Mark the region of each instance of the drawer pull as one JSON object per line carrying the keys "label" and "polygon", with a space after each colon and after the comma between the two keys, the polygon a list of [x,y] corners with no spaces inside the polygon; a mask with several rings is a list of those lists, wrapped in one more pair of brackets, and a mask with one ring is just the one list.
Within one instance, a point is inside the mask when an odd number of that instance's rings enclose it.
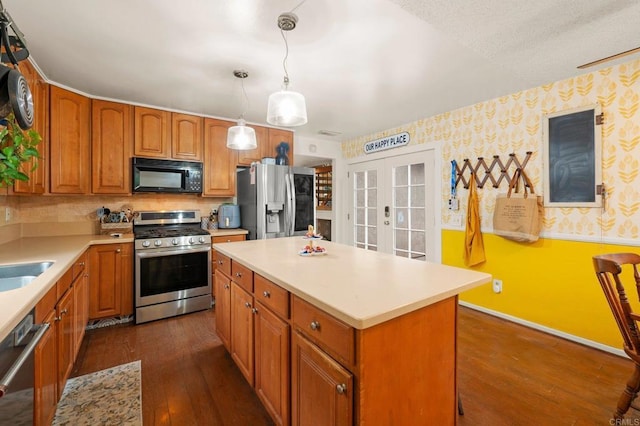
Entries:
{"label": "drawer pull", "polygon": [[221,260],[219,260],[218,263],[219,265],[223,265],[225,263]]}
{"label": "drawer pull", "polygon": [[315,331],[319,330],[320,328],[320,323],[317,321],[312,321],[310,325],[310,328]]}
{"label": "drawer pull", "polygon": [[338,394],[345,394],[347,390],[347,385],[345,384],[340,384],[336,385],[336,390]]}
{"label": "drawer pull", "polygon": [[245,307],[249,308],[251,307],[251,303],[247,302],[245,302]]}
{"label": "drawer pull", "polygon": [[253,308],[252,311],[253,314],[258,314],[258,310],[257,308]]}
{"label": "drawer pull", "polygon": [[242,277],[242,273],[240,272],[236,272],[235,276],[240,278]]}
{"label": "drawer pull", "polygon": [[263,293],[263,296],[266,298],[270,298],[270,292],[265,290]]}
{"label": "drawer pull", "polygon": [[116,249],[116,253],[121,253],[121,249]]}

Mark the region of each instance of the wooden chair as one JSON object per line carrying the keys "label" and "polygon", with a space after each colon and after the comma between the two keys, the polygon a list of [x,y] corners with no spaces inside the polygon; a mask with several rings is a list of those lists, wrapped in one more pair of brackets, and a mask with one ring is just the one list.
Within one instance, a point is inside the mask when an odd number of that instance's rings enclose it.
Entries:
{"label": "wooden chair", "polygon": [[638,265],[640,265],[640,255],[632,253],[618,253],[593,256],[593,262],[596,274],[623,338],[625,352],[635,364],[634,372],[629,379],[623,392],[618,401],[614,419],[622,419],[629,408],[640,409],[632,404],[640,389],[640,341],[638,323],[640,319],[640,314],[633,311],[633,309],[625,291],[621,277],[623,270],[630,270],[623,275],[628,276],[633,271],[634,283],[638,298],[640,299],[640,275],[638,271]]}

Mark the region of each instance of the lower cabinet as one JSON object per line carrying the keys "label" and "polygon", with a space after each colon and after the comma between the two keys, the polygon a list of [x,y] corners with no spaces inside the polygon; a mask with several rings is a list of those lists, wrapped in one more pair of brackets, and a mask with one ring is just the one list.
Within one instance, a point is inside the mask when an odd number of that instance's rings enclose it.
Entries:
{"label": "lower cabinet", "polygon": [[277,425],[289,425],[290,375],[289,349],[290,345],[290,327],[288,323],[278,317],[259,302],[255,302],[254,314],[255,348],[255,390],[262,403]]}
{"label": "lower cabinet", "polygon": [[292,354],[292,425],[352,425],[353,419],[353,377],[351,373],[296,331],[293,335]]}
{"label": "lower cabinet", "polygon": [[252,311],[253,307],[253,296],[237,284],[232,281],[231,286],[231,355],[240,370],[248,382],[252,385],[254,384],[254,344],[253,315]]}
{"label": "lower cabinet", "polygon": [[57,405],[73,366],[83,338],[88,318],[88,271],[86,265],[86,251],[62,276],[59,280],[36,305],[35,312],[35,322],[49,324],[49,328],[36,347],[34,353],[34,424],[39,425],[50,425],[55,413]]}
{"label": "lower cabinet", "polygon": [[91,271],[89,289],[89,319],[95,319],[113,317],[123,315],[129,315],[133,313],[132,244],[128,243],[108,244],[92,246],[89,250],[89,263]]}
{"label": "lower cabinet", "polygon": [[215,274],[214,286],[216,295],[215,302],[216,330],[217,334],[227,350],[230,351],[231,349],[230,341],[231,337],[231,280],[218,269]]}
{"label": "lower cabinet", "polygon": [[49,324],[49,328],[38,344],[34,352],[35,397],[34,418],[35,425],[51,425],[57,407],[58,397],[57,339],[56,326],[54,321],[56,317],[56,311],[52,309],[42,322]]}

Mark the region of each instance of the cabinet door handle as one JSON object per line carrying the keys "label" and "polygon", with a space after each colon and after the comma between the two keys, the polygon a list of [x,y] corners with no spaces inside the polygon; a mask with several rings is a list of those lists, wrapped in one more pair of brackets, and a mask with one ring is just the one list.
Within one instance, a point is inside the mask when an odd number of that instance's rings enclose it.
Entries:
{"label": "cabinet door handle", "polygon": [[80,266],[84,267],[85,266],[85,262],[80,262],[79,265]]}
{"label": "cabinet door handle", "polygon": [[245,307],[250,308],[251,308],[251,303],[247,302],[245,302]]}
{"label": "cabinet door handle", "polygon": [[252,311],[253,314],[258,314],[258,310],[257,308],[253,308]]}
{"label": "cabinet door handle", "polygon": [[315,331],[319,330],[320,328],[320,323],[317,321],[312,321],[310,324],[310,328]]}
{"label": "cabinet door handle", "polygon": [[270,298],[270,292],[265,290],[263,293],[263,296],[266,298]]}
{"label": "cabinet door handle", "polygon": [[224,263],[224,261],[220,260],[218,262],[219,265],[223,265]]}
{"label": "cabinet door handle", "polygon": [[345,394],[347,390],[347,385],[345,384],[340,384],[336,385],[336,390],[338,394]]}
{"label": "cabinet door handle", "polygon": [[120,248],[116,249],[115,253],[116,252],[117,253],[121,253],[121,249]]}
{"label": "cabinet door handle", "polygon": [[228,289],[227,290],[231,287],[227,284],[224,284],[224,289]]}

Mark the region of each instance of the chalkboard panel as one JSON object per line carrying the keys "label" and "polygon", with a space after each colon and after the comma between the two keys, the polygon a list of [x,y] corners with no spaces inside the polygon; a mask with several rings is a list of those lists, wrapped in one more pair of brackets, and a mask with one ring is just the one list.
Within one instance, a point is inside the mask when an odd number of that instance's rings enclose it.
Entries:
{"label": "chalkboard panel", "polygon": [[595,189],[600,182],[600,144],[599,129],[596,125],[596,117],[599,113],[599,106],[588,106],[580,109],[552,114],[546,117],[545,124],[546,145],[545,154],[545,204],[549,206],[565,207],[593,207],[600,206],[600,198]]}

